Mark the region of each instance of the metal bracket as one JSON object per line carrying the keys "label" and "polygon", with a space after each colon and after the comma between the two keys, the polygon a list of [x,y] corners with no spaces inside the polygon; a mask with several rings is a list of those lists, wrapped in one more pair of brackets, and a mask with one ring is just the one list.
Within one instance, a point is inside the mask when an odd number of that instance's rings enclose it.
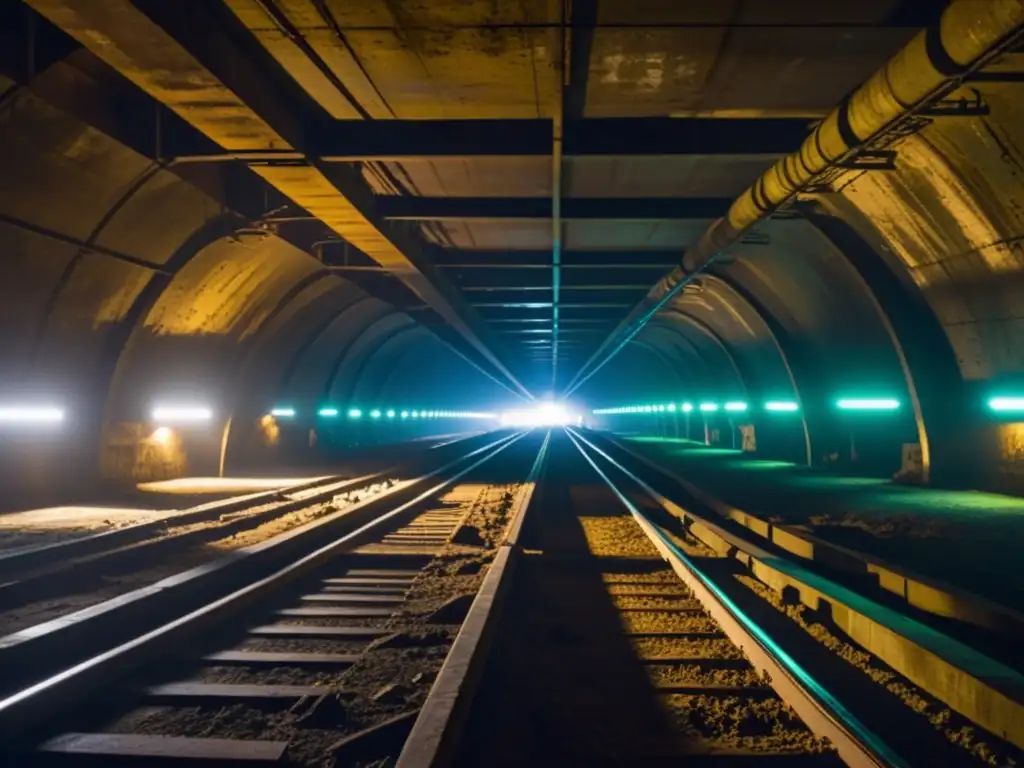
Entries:
{"label": "metal bracket", "polygon": [[981,93],[977,89],[969,88],[972,96],[950,99],[938,99],[918,110],[916,114],[927,117],[949,117],[986,116],[990,114],[990,108],[985,102]]}
{"label": "metal bracket", "polygon": [[[803,217],[800,211],[791,206],[777,209],[771,213],[769,218],[773,220],[789,220],[802,219]],[[815,186],[825,187],[818,193],[827,193],[833,191],[831,185],[824,184]],[[814,191],[809,188],[803,191],[809,192]]]}
{"label": "metal bracket", "polygon": [[741,235],[740,240],[740,244],[745,245],[770,245],[771,239],[767,233],[756,231],[750,231]]}
{"label": "metal bracket", "polygon": [[884,149],[863,149],[848,159],[836,165],[848,170],[875,170],[890,171],[895,170],[896,151]]}

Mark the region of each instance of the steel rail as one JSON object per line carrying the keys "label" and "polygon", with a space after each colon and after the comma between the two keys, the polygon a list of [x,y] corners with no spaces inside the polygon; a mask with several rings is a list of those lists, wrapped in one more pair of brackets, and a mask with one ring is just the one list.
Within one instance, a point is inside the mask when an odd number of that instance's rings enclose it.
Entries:
{"label": "steel rail", "polygon": [[[693,497],[730,521],[718,521],[680,506],[638,479],[647,494],[672,515],[680,519],[688,532],[711,548],[739,560],[754,576],[778,593],[793,589],[803,604],[815,611],[827,605],[832,620],[854,643],[976,725],[1019,748],[1024,748],[1024,674],[904,610],[893,609],[864,590],[862,582],[846,586],[829,573],[803,565],[809,559],[825,563],[835,572],[850,572],[850,563],[858,554],[766,522],[718,502],[701,492]],[[903,597],[913,608],[995,630],[1010,639],[1020,634],[1020,615],[977,597],[876,561],[868,561],[861,574],[874,572],[888,592],[902,584]],[[633,479],[637,477],[595,445],[598,453]],[[728,529],[730,522],[743,526],[738,534]],[[644,464],[666,471],[637,456]]]}
{"label": "steel rail", "polygon": [[[441,477],[482,453],[499,448],[521,437],[521,432],[505,436],[464,454],[425,474],[399,483],[382,493],[253,545],[226,554],[220,558],[75,612],[0,637],[0,666],[10,670],[0,695],[13,691],[20,685],[52,675],[55,657],[63,664],[74,664],[96,652],[189,612],[288,562],[290,558],[303,556],[325,536],[344,534],[367,519],[374,520],[381,508],[437,477]],[[0,722],[3,718],[3,710],[0,704]]]}
{"label": "steel rail", "polygon": [[[527,432],[518,432],[477,449],[418,479],[420,481],[443,476],[439,481],[410,499],[290,563],[188,613],[117,644],[7,696],[0,701],[0,736],[6,742],[23,742],[25,733],[38,729],[55,715],[110,684],[127,673],[163,654],[169,652],[249,605],[262,601],[333,558],[370,540],[388,524],[450,486],[524,437]],[[368,502],[380,501],[378,496]]]}
{"label": "steel rail", "polygon": [[854,768],[906,767],[910,765],[858,719],[796,660],[781,647],[731,600],[728,595],[631,502],[627,496],[601,468],[584,447],[601,456],[655,498],[660,498],[653,489],[571,428],[567,428],[567,434],[583,457],[630,513],[659,551],[733,643],[743,650],[752,664],[766,676],[772,688],[797,714],[815,735],[829,740],[845,764]]}
{"label": "steel rail", "polygon": [[405,743],[394,768],[437,768],[451,764],[477,688],[496,627],[509,592],[513,573],[521,551],[517,542],[536,488],[544,472],[551,435],[550,430],[546,435],[528,476],[513,502],[510,521],[503,542],[496,555]]}

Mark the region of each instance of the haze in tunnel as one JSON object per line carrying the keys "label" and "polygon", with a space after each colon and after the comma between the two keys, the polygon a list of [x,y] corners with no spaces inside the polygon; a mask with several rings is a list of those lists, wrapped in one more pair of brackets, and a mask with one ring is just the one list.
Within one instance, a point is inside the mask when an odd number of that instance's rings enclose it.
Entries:
{"label": "haze in tunnel", "polygon": [[[681,0],[670,4],[602,1],[501,4],[219,0],[176,7],[148,0],[2,0],[0,72],[1,409],[58,408],[61,420],[1,419],[4,481],[14,490],[219,473],[227,467],[319,462],[343,446],[481,427],[471,419],[424,423],[412,410],[493,412],[551,396],[599,411],[637,403],[676,404],[679,415],[656,423],[605,412],[593,425],[625,432],[651,432],[751,450],[759,456],[946,486],[1024,492],[1024,352],[1022,222],[1021,3],[1011,0],[923,4],[890,0],[827,3]],[[209,409],[203,423],[176,427],[176,440],[153,440],[160,406]],[[836,406],[841,399],[895,399],[889,412],[854,412]],[[745,402],[746,411],[695,411],[683,427],[682,404]],[[794,412],[767,409],[776,402],[798,403]]]}

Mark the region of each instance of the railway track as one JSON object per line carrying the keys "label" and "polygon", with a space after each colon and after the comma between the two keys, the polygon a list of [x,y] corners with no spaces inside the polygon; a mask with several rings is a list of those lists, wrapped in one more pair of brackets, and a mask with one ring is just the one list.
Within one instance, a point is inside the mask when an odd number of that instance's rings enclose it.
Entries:
{"label": "railway track", "polygon": [[452,765],[688,765],[698,760],[723,765],[840,765],[840,761],[821,737],[816,736],[770,687],[665,560],[639,525],[565,436],[560,438],[550,460],[549,477],[558,477],[543,486],[538,505],[529,511],[522,541],[524,553],[517,569],[508,605],[482,673],[482,681],[459,744],[449,758]]}
{"label": "railway track", "polygon": [[467,600],[481,579],[491,546],[500,539],[520,481],[538,442],[519,433],[478,449],[440,475],[411,499],[382,509],[362,526],[272,573],[165,625],[111,647],[0,702],[0,723],[8,749],[5,757],[11,765],[216,764],[320,764],[327,756],[346,766],[389,745],[411,727],[417,698],[424,698],[435,667],[440,667]]}
{"label": "railway track", "polygon": [[736,601],[786,640],[793,654],[844,701],[856,715],[902,755],[931,756],[931,765],[1024,765],[1024,661],[1019,642],[1024,626],[1015,611],[949,585],[818,539],[802,530],[779,526],[727,505],[619,445],[595,435],[578,435],[593,458],[628,487],[671,516],[672,524],[709,552],[704,568]]}
{"label": "railway track", "polygon": [[[47,624],[57,629],[101,604],[146,589],[190,569],[201,568],[322,519],[337,515],[375,496],[402,490],[403,485],[475,446],[486,444],[486,438],[476,436],[462,440],[447,440],[428,446],[400,464],[354,478],[326,477],[277,490],[206,503],[161,519],[54,544],[0,555],[0,654],[23,641],[25,630]],[[0,692],[6,689],[9,681],[0,682]]]}
{"label": "railway track", "polygon": [[[429,698],[398,767],[544,764],[589,765],[769,765],[940,766],[1021,765],[1021,752],[1012,742],[1014,732],[995,734],[947,706],[856,643],[841,629],[843,604],[819,600],[812,611],[793,590],[828,590],[826,582],[771,553],[749,549],[710,522],[699,520],[666,499],[573,429],[551,459],[551,476],[527,518],[507,611],[492,621],[494,644],[480,643],[472,660],[465,661],[457,707],[452,696]],[[902,615],[896,623],[910,637],[919,637],[913,620]],[[964,651],[951,638],[932,636],[933,641]],[[1003,681],[996,675],[982,682],[997,686]],[[772,577],[778,572],[789,573],[789,582]]]}
{"label": "railway track", "polygon": [[[506,765],[970,766],[1023,764],[1012,733],[995,735],[946,706],[859,645],[828,615],[843,605],[793,594],[794,583],[831,597],[827,582],[696,517],[664,497],[582,433],[571,430],[543,439],[536,435],[483,448],[416,497],[382,507],[358,529],[194,612],[104,652],[0,703],[0,734],[17,737],[10,764],[264,764],[420,767]],[[914,637],[914,620],[902,616],[903,632]]]}
{"label": "railway track", "polygon": [[133,568],[180,549],[238,535],[325,501],[344,502],[360,498],[393,484],[398,476],[442,458],[456,444],[470,445],[481,438],[474,436],[461,440],[443,440],[424,447],[421,454],[402,463],[353,477],[327,476],[270,491],[251,493],[204,503],[151,520],[55,543],[0,552],[0,628],[10,629],[12,622],[5,612],[30,602],[51,599]]}

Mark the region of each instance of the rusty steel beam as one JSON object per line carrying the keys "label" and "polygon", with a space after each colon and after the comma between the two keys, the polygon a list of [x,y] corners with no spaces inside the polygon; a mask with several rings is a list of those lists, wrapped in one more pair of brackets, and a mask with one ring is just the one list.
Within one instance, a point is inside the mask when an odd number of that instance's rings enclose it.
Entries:
{"label": "rusty steel beam", "polygon": [[[310,135],[306,152],[327,162],[393,162],[466,158],[541,157],[553,154],[553,121],[549,119],[481,119],[413,120],[392,119],[376,121],[341,120],[320,128]],[[683,117],[675,118],[636,118],[566,119],[563,123],[563,156],[570,159],[634,157],[714,156],[723,157],[765,157],[766,164],[797,149],[816,121],[810,118],[782,118],[760,117],[726,118]],[[166,136],[169,154],[185,162],[224,162],[249,160],[249,153],[211,149],[198,143],[194,137],[179,131]]]}
{"label": "rusty steel beam", "polygon": [[635,198],[562,198],[557,216],[552,197],[503,198],[499,197],[436,197],[381,195],[375,199],[375,210],[380,217],[390,220],[412,221],[493,220],[513,219],[546,220],[558,218],[562,220],[638,220],[713,219],[728,211],[731,200],[724,198],[685,197]]}

